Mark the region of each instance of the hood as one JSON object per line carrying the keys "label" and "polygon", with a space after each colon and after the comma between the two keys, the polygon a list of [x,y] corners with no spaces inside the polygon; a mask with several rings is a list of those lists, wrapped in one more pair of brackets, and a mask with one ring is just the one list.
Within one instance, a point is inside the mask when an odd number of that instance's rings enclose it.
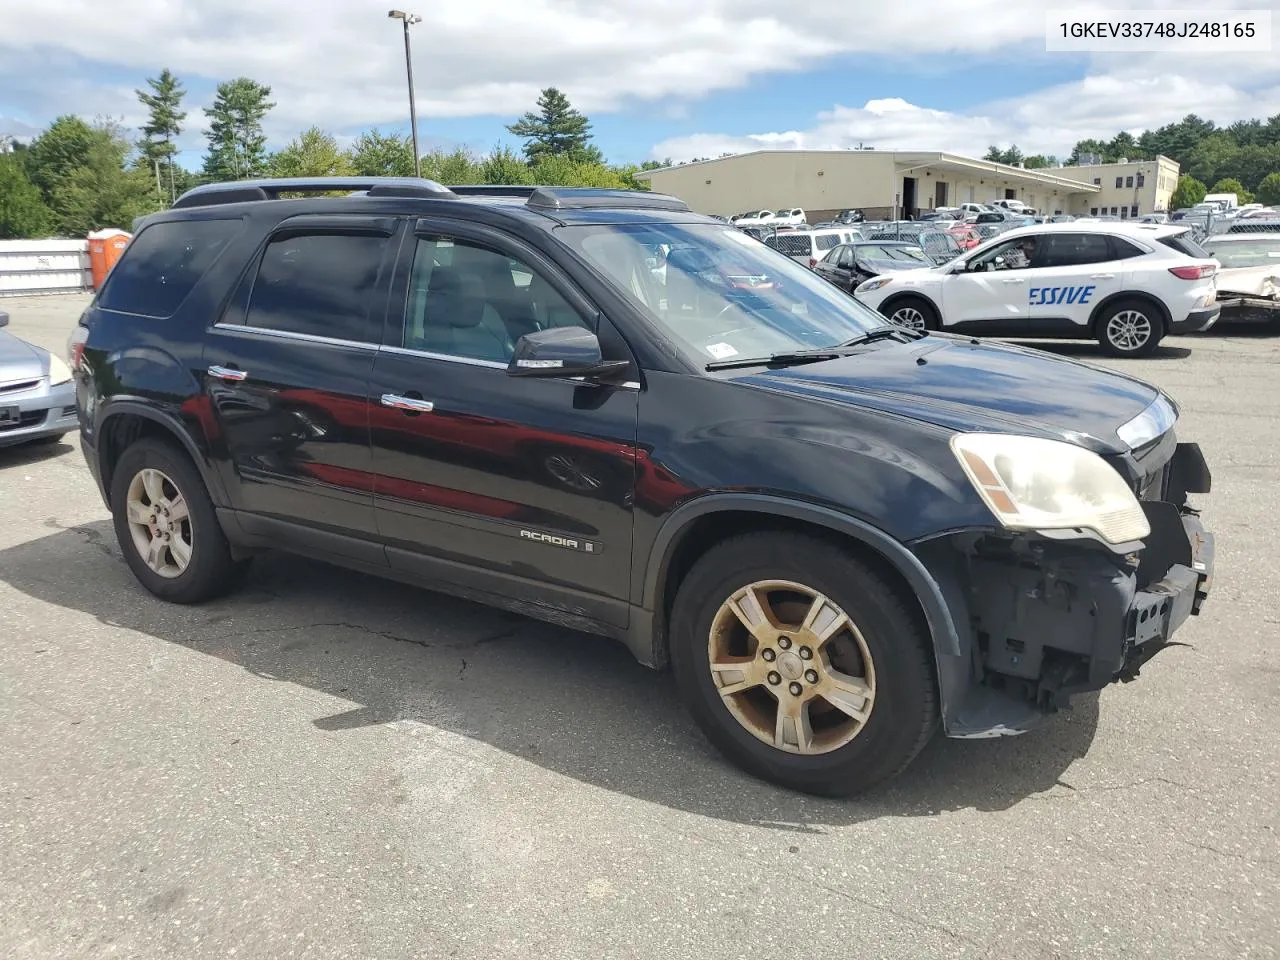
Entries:
{"label": "hood", "polygon": [[866,352],[826,362],[777,370],[744,378],[750,383],[770,389],[887,412],[962,432],[1013,433],[1068,440],[1100,453],[1121,454],[1129,449],[1117,436],[1116,429],[1138,415],[1160,396],[1155,388],[1139,380],[1027,348],[979,342],[949,335],[932,334],[910,344],[883,342],[868,346]]}
{"label": "hood", "polygon": [[9,383],[29,381],[40,378],[47,373],[47,365],[42,351],[4,331],[0,331],[0,386]]}
{"label": "hood", "polygon": [[1245,296],[1280,299],[1280,262],[1260,266],[1219,269],[1216,275],[1216,288],[1220,294],[1240,294]]}

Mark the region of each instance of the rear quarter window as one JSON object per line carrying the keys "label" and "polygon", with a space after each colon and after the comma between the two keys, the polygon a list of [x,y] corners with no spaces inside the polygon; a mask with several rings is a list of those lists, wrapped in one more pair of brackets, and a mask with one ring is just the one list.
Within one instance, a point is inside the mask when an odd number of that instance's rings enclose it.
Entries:
{"label": "rear quarter window", "polygon": [[1189,233],[1181,233],[1158,239],[1161,244],[1195,259],[1211,259],[1210,254],[1193,239]]}
{"label": "rear quarter window", "polygon": [[243,227],[241,219],[202,219],[156,223],[147,227],[132,240],[111,272],[97,302],[101,309],[164,319],[171,317],[194,287]]}

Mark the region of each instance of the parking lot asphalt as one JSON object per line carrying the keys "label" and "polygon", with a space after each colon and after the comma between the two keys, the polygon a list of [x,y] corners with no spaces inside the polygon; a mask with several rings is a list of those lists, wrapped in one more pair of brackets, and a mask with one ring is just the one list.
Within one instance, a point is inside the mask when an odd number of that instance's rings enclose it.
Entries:
{"label": "parking lot asphalt", "polygon": [[[24,960],[59,958],[697,958],[1266,958],[1280,956],[1280,611],[1280,388],[1280,337],[1221,330],[1170,341],[1149,361],[1104,361],[1089,343],[1049,348],[1152,380],[1182,403],[1181,436],[1201,442],[1215,475],[1204,518],[1220,539],[1213,598],[1134,684],[1109,688],[1019,739],[975,742],[935,740],[901,779],[850,802],[806,798],[754,781],[722,761],[687,720],[668,678],[636,666],[622,646],[445,597],[285,556],[261,556],[241,592],[198,608],[166,605],[142,591],[121,560],[107,515],[72,437],[50,449],[0,449],[0,956]],[[13,317],[10,331],[59,352],[86,296],[0,300]]]}

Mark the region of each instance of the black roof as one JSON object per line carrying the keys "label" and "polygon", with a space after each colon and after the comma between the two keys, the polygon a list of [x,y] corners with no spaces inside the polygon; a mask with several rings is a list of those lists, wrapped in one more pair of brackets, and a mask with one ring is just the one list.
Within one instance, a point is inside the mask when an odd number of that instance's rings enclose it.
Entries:
{"label": "black roof", "polygon": [[[173,205],[172,210],[195,210],[224,205],[281,201],[308,202],[331,213],[334,205],[392,199],[431,202],[476,202],[501,205],[509,211],[516,206],[563,222],[570,219],[613,220],[618,213],[640,214],[641,218],[671,213],[690,214],[688,205],[675,197],[642,191],[572,187],[514,185],[468,185],[448,187],[424,178],[366,177],[320,177],[244,180],[203,185],[183,193]],[[600,216],[580,216],[591,212]]]}

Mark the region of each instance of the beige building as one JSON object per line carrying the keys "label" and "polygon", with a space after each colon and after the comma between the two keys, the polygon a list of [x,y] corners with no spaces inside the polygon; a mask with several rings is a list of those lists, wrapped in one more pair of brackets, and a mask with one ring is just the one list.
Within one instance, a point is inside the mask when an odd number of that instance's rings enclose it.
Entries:
{"label": "beige building", "polygon": [[[1015,199],[1043,213],[1087,214],[1091,208],[1102,209],[1104,194],[1119,212],[1122,193],[1128,208],[1136,204],[1141,214],[1167,208],[1168,192],[1159,195],[1157,185],[1167,174],[1165,164],[1172,168],[1172,180],[1176,184],[1177,166],[1166,159],[1124,166],[1133,172],[1104,173],[1120,166],[1036,169],[1032,170],[940,152],[853,150],[764,150],[642,172],[636,178],[647,181],[654,191],[681,197],[697,212],[727,216],[754,210],[802,207],[812,223],[830,218],[843,209],[859,208],[870,218],[894,218],[966,202],[988,203],[1000,199]],[[1143,187],[1120,188],[1112,201],[1106,185],[1119,175],[1123,186],[1129,176],[1138,177],[1138,167],[1143,169]]]}
{"label": "beige building", "polygon": [[1179,165],[1168,157],[1159,156],[1151,160],[1059,168],[1056,172],[1073,179],[1088,183],[1099,188],[1099,192],[1088,196],[1078,195],[1072,199],[1072,208],[1066,212],[1079,215],[1139,216],[1154,212],[1167,212],[1170,208],[1170,200],[1179,178]]}

